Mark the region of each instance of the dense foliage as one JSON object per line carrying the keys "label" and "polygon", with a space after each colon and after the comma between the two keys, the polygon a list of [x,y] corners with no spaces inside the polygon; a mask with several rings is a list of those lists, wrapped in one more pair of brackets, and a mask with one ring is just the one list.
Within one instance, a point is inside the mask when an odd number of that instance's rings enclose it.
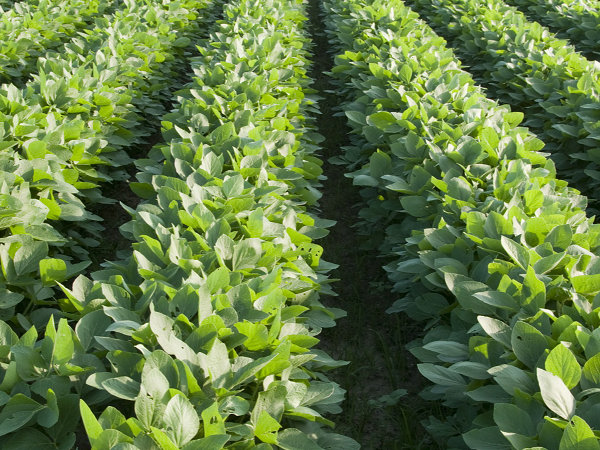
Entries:
{"label": "dense foliage", "polygon": [[411,3],[428,18],[436,28],[458,48],[460,56],[470,63],[470,69],[495,97],[525,114],[525,125],[531,128],[547,144],[545,150],[549,151],[557,165],[561,177],[573,182],[575,186],[589,194],[592,200],[596,201],[596,192],[600,182],[600,157],[598,153],[600,109],[600,63],[588,60],[582,56],[566,41],[556,38],[553,34],[536,22],[529,22],[524,14],[500,0],[415,0]]}
{"label": "dense foliage", "polygon": [[[445,416],[431,414],[423,424],[440,444],[452,449],[600,450],[600,227],[590,216],[586,198],[562,179],[566,177],[593,194],[599,185],[600,66],[502,0],[413,0],[410,5],[445,35],[491,94],[522,112],[490,100],[439,35],[401,0],[323,0],[322,9],[330,49],[314,49],[309,35],[306,0],[125,0],[112,2],[97,0],[0,0],[0,107],[0,447],[8,449],[281,449],[285,450],[358,449],[359,443],[332,430],[346,392],[330,372],[347,366],[318,347],[321,332],[346,313],[321,301],[334,294],[329,273],[337,266],[324,260],[320,241],[335,223],[321,217],[323,162],[317,154],[328,130],[316,127],[320,99],[309,74],[316,50],[335,54],[332,77],[340,113],[348,118],[349,142],[333,159],[360,190],[358,231],[385,261],[395,301],[385,297],[391,314],[401,313],[422,326],[423,334],[405,345],[419,362],[418,371],[430,382],[421,395],[424,401],[443,403]],[[536,14],[592,56],[597,45],[594,2],[511,0],[535,19]],[[123,209],[131,219],[119,228],[128,247],[90,273],[95,251],[107,243],[101,218],[90,211]],[[116,182],[127,183],[140,202],[131,208],[111,197]],[[378,401],[392,405],[408,391],[399,389]],[[136,181],[128,179],[135,163]]]}
{"label": "dense foliage", "polygon": [[593,429],[600,429],[596,412],[599,405],[596,337],[598,324],[597,279],[598,226],[585,216],[585,199],[556,178],[553,164],[538,152],[543,143],[518,125],[524,116],[485,98],[442,40],[399,1],[356,1],[348,2],[326,1],[332,41],[343,50],[333,71],[347,97],[344,110],[359,140],[343,155],[348,165],[361,167],[350,174],[367,201],[362,225],[370,233],[387,228],[382,250],[399,258],[387,268],[401,298],[390,308],[390,312],[404,312],[416,320],[428,320],[424,338],[411,344],[413,354],[422,361],[418,370],[435,385],[425,391],[425,399],[440,399],[457,413],[443,422],[432,418],[426,428],[451,448],[535,448],[558,449],[599,448]]}
{"label": "dense foliage", "polygon": [[533,20],[538,21],[549,27],[562,38],[566,39],[588,58],[598,60],[600,56],[600,2],[596,0],[546,0],[542,2],[531,0],[509,0],[508,3],[517,6]]}

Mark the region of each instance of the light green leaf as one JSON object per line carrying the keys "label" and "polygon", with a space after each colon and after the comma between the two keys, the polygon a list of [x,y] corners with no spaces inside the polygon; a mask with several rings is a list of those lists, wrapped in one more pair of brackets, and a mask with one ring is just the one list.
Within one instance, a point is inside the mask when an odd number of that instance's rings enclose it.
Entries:
{"label": "light green leaf", "polygon": [[200,421],[194,407],[186,397],[182,395],[175,395],[168,403],[164,413],[163,419],[167,427],[169,427],[173,434],[175,443],[180,447],[193,439],[199,431]]}
{"label": "light green leaf", "polygon": [[583,369],[583,374],[585,378],[596,385],[600,385],[600,352],[592,357],[584,364]]}
{"label": "light green leaf", "polygon": [[568,424],[560,441],[559,450],[600,450],[600,444],[598,443],[598,439],[588,424],[581,418],[577,416],[574,416],[571,423]]}
{"label": "light green leaf", "polygon": [[232,267],[234,271],[238,270],[255,268],[256,264],[261,257],[262,249],[260,238],[250,238],[237,243],[234,248],[232,262]]}
{"label": "light green leaf", "polygon": [[569,389],[573,389],[578,384],[581,377],[582,370],[575,356],[567,347],[562,344],[558,344],[549,354],[545,363],[545,369],[561,378]]}
{"label": "light green leaf", "polygon": [[64,364],[70,361],[74,356],[74,341],[72,329],[68,326],[67,320],[63,318],[59,322],[58,329],[56,335],[56,339],[54,343],[54,348],[53,352],[52,363],[58,365]]}
{"label": "light green leaf", "polygon": [[67,266],[65,261],[61,259],[51,258],[47,258],[39,261],[39,269],[42,281],[45,285],[50,285],[57,281],[61,282],[65,280],[67,276]]}
{"label": "light green leaf", "polygon": [[86,403],[82,400],[80,400],[80,412],[81,416],[86,432],[88,438],[93,447],[95,440],[99,437],[103,430],[102,426],[100,424],[91,410]]}
{"label": "light green leaf", "polygon": [[565,420],[570,420],[575,412],[576,402],[574,397],[561,378],[540,368],[536,371],[541,393],[544,402],[549,409]]}
{"label": "light green leaf", "polygon": [[206,437],[216,435],[221,435],[226,434],[225,424],[223,419],[219,412],[218,403],[214,402],[210,407],[203,410],[201,414],[204,427],[204,434]]}
{"label": "light green leaf", "polygon": [[516,264],[523,269],[526,270],[529,264],[529,253],[527,249],[506,236],[501,236],[501,242],[502,246],[507,253]]}
{"label": "light green leaf", "polygon": [[270,416],[266,410],[263,410],[260,415],[254,429],[255,436],[259,438],[263,442],[271,444],[277,444],[277,431],[282,427],[277,420]]}
{"label": "light green leaf", "polygon": [[600,292],[600,274],[595,274],[593,275],[583,275],[575,276],[571,278],[571,282],[573,286],[577,293],[584,294],[594,294]]}

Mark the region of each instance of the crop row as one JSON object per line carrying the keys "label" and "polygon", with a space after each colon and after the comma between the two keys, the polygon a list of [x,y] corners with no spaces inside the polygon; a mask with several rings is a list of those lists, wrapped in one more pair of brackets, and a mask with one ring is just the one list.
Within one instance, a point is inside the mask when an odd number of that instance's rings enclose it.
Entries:
{"label": "crop row", "polygon": [[90,27],[94,23],[94,19],[111,10],[110,3],[103,0],[52,0],[47,2],[16,2],[2,12],[0,18],[0,82],[8,82],[21,85],[36,69],[37,59],[51,52],[60,52],[65,43]]}
{"label": "crop row", "polygon": [[[135,243],[132,258],[101,274],[107,281],[95,284],[90,292],[113,287],[122,293],[119,312],[110,306],[92,313],[107,335],[101,338],[120,342],[118,352],[110,345],[107,357],[116,367],[109,373],[96,373],[87,382],[118,398],[135,401],[135,417],[127,418],[109,406],[97,421],[82,403],[82,411],[88,436],[95,447],[112,435],[139,448],[245,448],[277,446],[284,449],[356,448],[354,441],[322,430],[319,424],[332,425],[322,414],[339,412],[344,390],[327,379],[323,371],[343,364],[312,348],[322,327],[333,326],[341,311],[324,307],[319,300],[320,294],[330,292],[326,273],[332,266],[321,259],[322,249],[311,241],[327,234],[325,226],[332,225],[309,214],[306,208],[317,200],[321,163],[313,154],[321,137],[313,131],[313,120],[306,115],[315,110],[307,77],[309,41],[301,27],[306,18],[300,0],[250,1],[230,3],[224,10],[224,19],[200,48],[202,56],[191,61],[195,79],[180,95],[179,107],[163,121],[166,145],[158,146],[147,160],[139,161],[139,181],[150,198],[133,213],[133,221],[124,229]],[[93,294],[77,300],[85,305]]]}
{"label": "crop row", "polygon": [[[202,56],[191,60],[195,80],[180,93],[178,106],[163,119],[165,145],[156,146],[146,158],[136,162],[141,170],[135,190],[147,200],[130,212],[133,218],[122,230],[134,242],[131,256],[91,275],[94,281],[80,275],[70,287],[60,285],[66,297],[58,300],[61,309],[49,321],[42,340],[33,326],[20,339],[5,322],[0,322],[0,354],[2,358],[4,406],[0,413],[0,433],[8,446],[59,443],[61,449],[73,444],[55,428],[65,429],[65,412],[79,405],[85,428],[93,448],[272,448],[272,444],[284,449],[357,448],[353,440],[322,430],[321,425],[333,425],[323,414],[338,413],[344,390],[326,378],[324,371],[344,364],[313,348],[321,328],[332,326],[343,311],[322,306],[318,296],[331,292],[326,274],[333,266],[321,259],[322,249],[312,241],[325,235],[330,222],[316,218],[306,210],[319,199],[320,160],[313,155],[320,140],[309,114],[317,111],[307,73],[310,42],[302,28],[305,17],[302,2],[294,0],[246,1],[225,6],[224,21],[215,23],[209,39],[198,47]],[[104,409],[98,419],[91,411]],[[74,330],[67,320],[76,320]]]}
{"label": "crop row", "polygon": [[555,176],[554,164],[537,151],[544,145],[525,128],[517,126],[524,116],[487,99],[439,36],[399,0],[326,1],[331,44],[342,51],[333,70],[345,102],[344,109],[357,139],[344,155],[349,167],[360,167],[350,174],[368,203],[362,212],[362,227],[371,235],[387,229],[381,252],[397,260],[386,267],[400,297],[388,311],[405,313],[417,320],[427,321],[425,338],[411,343],[411,352],[420,360],[419,371],[434,384],[423,392],[424,399],[438,400],[456,412],[442,420],[432,417],[426,426],[432,435],[450,448],[497,449],[543,448],[553,450],[599,447],[597,433],[600,384],[598,325],[600,227],[585,216],[585,200]]}
{"label": "crop row", "polygon": [[[206,2],[193,1],[182,4],[132,5],[109,18],[88,47],[86,41],[72,42],[78,51],[40,62],[41,71],[23,90],[7,84],[0,89],[1,120],[0,189],[3,205],[0,226],[3,233],[0,243],[0,290],[4,299],[0,304],[0,318],[25,328],[47,322],[50,313],[56,312],[54,281],[67,281],[90,264],[89,249],[98,245],[101,231],[100,218],[89,211],[90,203],[106,204],[114,201],[103,196],[103,184],[128,175],[120,168],[131,161],[126,150],[142,142],[141,137],[149,135],[155,126],[154,114],[165,113],[164,94],[180,69],[178,58],[182,57],[190,39],[177,33],[197,36],[201,23],[195,17],[206,8]],[[143,22],[137,15],[147,17]]]}
{"label": "crop row", "polygon": [[451,40],[453,46],[459,49],[459,55],[466,60],[473,61],[469,69],[489,89],[493,96],[525,113],[525,125],[531,128],[546,144],[546,148],[556,163],[561,176],[591,195],[590,200],[595,201],[594,195],[600,182],[600,157],[598,153],[600,109],[600,64],[583,58],[568,42],[559,39],[536,22],[529,22],[521,12],[499,0],[484,1],[480,0],[416,0],[411,3],[419,11],[423,12],[434,28]]}
{"label": "crop row", "polygon": [[509,0],[508,3],[520,8],[533,20],[539,21],[557,33],[561,38],[570,40],[573,46],[581,52],[588,58],[597,60],[600,56],[600,2],[596,0],[546,0],[542,2],[531,0]]}
{"label": "crop row", "polygon": [[[89,367],[104,368],[95,355],[83,355],[79,363],[71,361],[73,345],[66,320],[80,317],[81,311],[68,307],[53,286],[72,277],[89,264],[87,249],[98,244],[99,218],[89,213],[86,203],[109,201],[102,196],[101,184],[115,178],[114,169],[130,160],[125,150],[150,132],[149,124],[140,114],[146,108],[164,112],[161,92],[167,79],[177,73],[177,56],[183,56],[183,46],[190,41],[176,34],[183,31],[195,37],[201,24],[195,16],[206,8],[206,2],[194,2],[136,5],[115,14],[103,30],[106,46],[85,56],[87,60],[80,64],[78,57],[47,60],[42,63],[57,70],[40,73],[24,90],[5,84],[1,93],[3,129],[1,166],[2,236],[0,246],[1,288],[0,389],[0,436],[8,442],[24,439],[30,444],[52,442],[60,448],[72,448],[77,422],[65,418],[77,404],[77,398],[88,389],[82,382],[70,382],[68,377],[90,372]],[[22,428],[36,422],[39,427],[21,435]],[[36,343],[36,335],[45,328],[44,338]],[[134,13],[145,14],[146,20],[140,21]],[[55,320],[60,320],[58,330],[53,332]]]}

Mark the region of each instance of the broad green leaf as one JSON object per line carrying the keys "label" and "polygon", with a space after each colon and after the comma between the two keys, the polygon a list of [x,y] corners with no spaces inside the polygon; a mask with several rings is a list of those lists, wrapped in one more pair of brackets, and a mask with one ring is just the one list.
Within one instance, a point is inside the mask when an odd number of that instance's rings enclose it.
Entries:
{"label": "broad green leaf", "polygon": [[531,373],[512,365],[504,364],[505,365],[494,366],[487,371],[493,376],[495,381],[509,394],[513,396],[515,395],[515,391],[518,390],[531,394],[538,392],[537,383],[527,374]]}
{"label": "broad green leaf", "polygon": [[125,376],[120,376],[118,377],[110,378],[102,381],[101,385],[107,392],[118,398],[134,401],[140,391],[140,383],[129,377]]}
{"label": "broad green leaf", "polygon": [[503,433],[514,433],[526,436],[534,436],[536,433],[536,428],[530,416],[527,412],[516,405],[505,403],[498,403],[494,405],[493,415],[494,421]]}
{"label": "broad green leaf", "polygon": [[205,437],[216,435],[221,435],[226,434],[225,424],[223,419],[219,412],[218,402],[215,402],[209,407],[202,411],[201,415],[204,428],[204,433]]}
{"label": "broad green leaf", "polygon": [[223,184],[223,192],[227,198],[231,198],[236,197],[242,194],[244,187],[244,180],[242,176],[238,174],[239,175],[232,176],[226,179]]}
{"label": "broad green leaf", "polygon": [[545,242],[549,242],[556,250],[560,251],[564,251],[571,245],[573,236],[572,230],[570,225],[564,224],[566,225],[559,225],[553,228],[548,234],[545,239]]}
{"label": "broad green leaf", "polygon": [[507,347],[512,348],[511,340],[511,336],[512,332],[511,328],[503,322],[497,319],[491,317],[483,316],[478,316],[477,319],[479,323],[487,334],[495,340],[501,343]]}
{"label": "broad green leaf", "polygon": [[506,236],[501,236],[501,242],[504,249],[514,262],[525,271],[529,264],[529,253],[527,249]]}
{"label": "broad green leaf", "polygon": [[600,352],[591,358],[584,364],[583,369],[583,374],[585,378],[596,385],[600,385]]}
{"label": "broad green leaf", "polygon": [[186,397],[182,395],[175,395],[168,403],[164,413],[163,419],[166,425],[173,433],[175,443],[180,447],[193,439],[199,431],[200,421],[194,407]]}
{"label": "broad green leaf", "polygon": [[192,441],[186,444],[181,450],[210,450],[221,449],[228,442],[231,437],[230,435],[214,435],[200,439]]}
{"label": "broad green leaf", "polygon": [[437,384],[444,386],[466,386],[465,380],[460,374],[445,367],[427,363],[417,365],[419,371],[424,377]]}
{"label": "broad green leaf", "polygon": [[277,431],[282,427],[277,420],[270,416],[266,410],[263,410],[260,415],[254,429],[255,436],[259,438],[263,442],[271,444],[277,444]]}
{"label": "broad green leaf", "polygon": [[115,448],[118,444],[123,443],[130,443],[133,441],[132,438],[120,431],[115,429],[104,429],[96,440],[91,450],[111,449]]}
{"label": "broad green leaf", "polygon": [[513,450],[512,446],[501,433],[498,427],[494,426],[492,427],[476,428],[467,432],[462,435],[463,439],[470,449],[477,450]]}
{"label": "broad green leaf", "polygon": [[593,275],[583,275],[575,276],[571,278],[571,282],[573,286],[577,293],[584,294],[595,294],[600,292],[600,274],[595,274]]}
{"label": "broad green leaf", "polygon": [[368,116],[367,119],[367,123],[376,127],[382,130],[384,130],[393,125],[397,124],[397,119],[390,113],[386,111],[380,111],[375,113]]}
{"label": "broad green leaf", "polygon": [[519,306],[516,300],[510,295],[504,292],[496,291],[486,291],[482,292],[474,293],[473,296],[489,305],[504,309],[515,311],[515,312],[519,310]]}
{"label": "broad green leaf", "polygon": [[522,321],[517,321],[512,330],[511,341],[512,349],[519,360],[526,364],[530,368],[534,368],[538,360],[544,353],[548,347],[546,338],[541,332],[531,325]]}
{"label": "broad green leaf", "polygon": [[159,446],[160,446],[161,450],[180,450],[180,448],[174,443],[172,441],[165,432],[155,427],[150,427],[152,437]]}
{"label": "broad green leaf", "polygon": [[18,276],[23,275],[36,270],[43,259],[48,253],[48,245],[44,242],[33,241],[22,245],[16,252],[13,259],[15,271]]}
{"label": "broad green leaf", "polygon": [[549,409],[565,420],[570,420],[575,412],[576,402],[573,395],[565,384],[562,379],[555,375],[542,369],[538,368],[536,372],[541,393],[544,402]]}
{"label": "broad green leaf", "polygon": [[262,249],[260,240],[256,238],[250,238],[237,243],[236,244],[233,251],[232,266],[233,270],[250,269],[254,268],[261,257]]}
{"label": "broad green leaf", "polygon": [[598,439],[588,424],[581,418],[577,416],[574,416],[571,422],[566,427],[560,442],[559,450],[600,450],[600,444],[598,443]]}
{"label": "broad green leaf", "polygon": [[65,261],[61,259],[51,258],[47,258],[39,261],[39,269],[42,280],[44,284],[49,285],[53,285],[56,281],[63,282],[67,276],[67,266]]}
{"label": "broad green leaf", "polygon": [[105,334],[106,329],[110,326],[112,322],[108,316],[101,310],[96,310],[84,315],[77,323],[75,330],[81,344],[85,350],[89,349],[95,342],[94,340],[95,336],[101,336]]}
{"label": "broad green leaf", "polygon": [[212,294],[216,293],[218,290],[223,289],[229,286],[230,278],[229,274],[229,270],[225,267],[219,267],[211,273],[207,278],[207,284]]}
{"label": "broad green leaf", "polygon": [[20,393],[18,393],[12,397],[2,409],[0,413],[0,436],[3,436],[22,427],[30,421],[44,406],[32,399]]}
{"label": "broad green leaf", "polygon": [[566,347],[562,344],[559,344],[550,352],[545,362],[545,369],[548,371],[561,378],[569,389],[573,389],[578,384],[581,377],[582,370],[574,354]]}

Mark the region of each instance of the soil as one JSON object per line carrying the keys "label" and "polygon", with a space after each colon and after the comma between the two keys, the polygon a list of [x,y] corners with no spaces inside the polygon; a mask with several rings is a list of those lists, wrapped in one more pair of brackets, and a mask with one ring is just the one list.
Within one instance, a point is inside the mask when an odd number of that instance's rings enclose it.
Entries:
{"label": "soil", "polygon": [[[324,259],[340,265],[330,276],[340,280],[333,286],[339,297],[324,300],[327,305],[344,309],[348,314],[346,318],[341,319],[333,329],[326,329],[320,336],[320,347],[335,358],[349,361],[348,365],[335,371],[330,377],[347,390],[342,414],[330,418],[337,423],[335,432],[355,438],[364,449],[398,449],[437,448],[418,422],[428,416],[431,407],[416,395],[422,389],[423,379],[417,370],[415,358],[403,347],[422,332],[418,326],[397,315],[389,315],[384,311],[397,299],[390,292],[390,287],[382,267],[387,262],[379,257],[375,249],[365,250],[364,240],[353,226],[358,222],[360,199],[358,190],[345,175],[345,167],[331,163],[327,160],[342,153],[341,148],[349,143],[345,117],[335,116],[341,99],[330,91],[335,90],[327,73],[333,66],[333,57],[327,50],[330,46],[325,35],[319,0],[309,0],[309,31],[315,44],[312,69],[309,74],[314,81],[314,87],[324,99],[318,103],[322,114],[317,119],[318,130],[325,138],[322,147],[323,169],[327,178],[323,183],[319,216],[338,221],[320,244],[325,248]],[[378,401],[383,396],[392,394],[399,389],[406,389],[407,395],[400,398]]]}

